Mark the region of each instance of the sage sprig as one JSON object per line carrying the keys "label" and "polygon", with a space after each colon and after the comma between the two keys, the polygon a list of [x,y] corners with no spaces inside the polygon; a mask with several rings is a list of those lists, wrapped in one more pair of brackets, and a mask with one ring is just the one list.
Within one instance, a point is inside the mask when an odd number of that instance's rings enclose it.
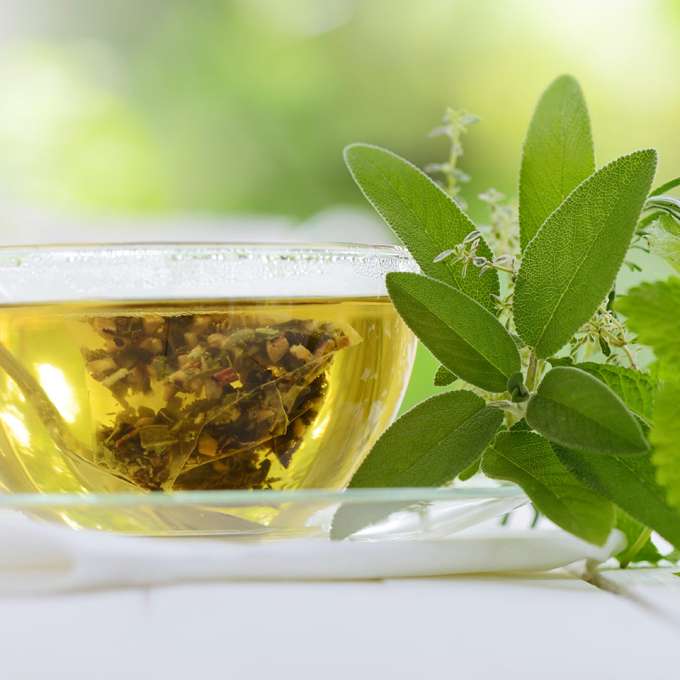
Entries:
{"label": "sage sprig", "polygon": [[[649,539],[652,529],[680,547],[680,510],[670,502],[662,483],[669,481],[672,501],[680,500],[680,464],[673,474],[663,467],[658,480],[653,461],[667,460],[668,438],[653,428],[651,441],[661,443],[663,452],[653,452],[648,437],[660,375],[639,371],[632,337],[616,310],[615,280],[630,248],[649,243],[653,219],[675,220],[676,202],[665,194],[680,183],[675,179],[651,191],[657,161],[655,150],[633,151],[596,170],[588,112],[580,87],[572,76],[562,76],[552,83],[539,100],[526,137],[521,160],[518,213],[493,189],[480,196],[491,209],[491,225],[475,225],[463,209],[459,183],[447,181],[442,187],[402,157],[378,147],[358,143],[347,148],[344,158],[358,187],[419,263],[422,274],[394,273],[387,276],[387,289],[400,316],[441,363],[434,384],[461,387],[429,399],[401,417],[383,434],[353,478],[350,487],[437,486],[481,472],[493,478],[514,482],[523,488],[539,512],[564,529],[592,543],[603,544],[615,525],[630,539],[621,563],[658,555]],[[642,340],[659,341],[659,354],[680,355],[680,342],[663,341],[650,320],[659,317],[663,302],[646,304],[637,323]],[[369,519],[347,506],[337,511],[332,535],[342,538],[396,508],[382,506]],[[667,422],[667,400],[659,418]],[[671,436],[674,443],[680,435],[676,427]],[[675,301],[680,310],[680,283]],[[664,324],[677,324],[678,314]],[[460,146],[459,134],[450,143]],[[458,147],[450,155],[460,158]]]}

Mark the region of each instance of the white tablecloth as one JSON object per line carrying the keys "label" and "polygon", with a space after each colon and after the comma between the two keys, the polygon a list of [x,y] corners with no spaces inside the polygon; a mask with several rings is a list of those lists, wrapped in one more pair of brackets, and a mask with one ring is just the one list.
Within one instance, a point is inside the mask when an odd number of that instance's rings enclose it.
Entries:
{"label": "white tablecloth", "polygon": [[[217,537],[160,539],[124,536],[92,531],[74,531],[66,527],[35,521],[19,513],[0,513],[0,595],[23,593],[29,594],[187,583],[245,580],[267,581],[276,580],[320,581],[402,578],[477,573],[544,571],[586,560],[600,564],[625,546],[625,537],[618,531],[612,531],[605,545],[600,547],[586,543],[558,529],[513,530],[475,526],[461,531],[459,514],[454,507],[449,513],[441,512],[440,521],[416,537],[396,539],[388,533],[378,540],[331,541],[321,538],[273,541],[235,542]],[[480,506],[477,517],[486,512]],[[448,532],[441,537],[436,530]]]}
{"label": "white tablecloth", "polygon": [[634,597],[609,593],[563,572],[523,577],[488,576],[329,583],[237,583],[155,587],[80,594],[0,599],[0,677],[4,680],[19,678],[155,679],[254,678],[374,679],[391,678],[513,678],[549,680],[581,678],[668,680],[680,672],[680,579],[666,569],[607,573],[607,578],[634,592]]}

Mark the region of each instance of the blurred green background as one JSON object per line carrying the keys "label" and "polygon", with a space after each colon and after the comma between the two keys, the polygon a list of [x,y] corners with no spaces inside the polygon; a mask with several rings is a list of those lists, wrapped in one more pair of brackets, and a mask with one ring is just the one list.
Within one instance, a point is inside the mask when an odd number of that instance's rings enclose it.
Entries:
{"label": "blurred green background", "polygon": [[[463,168],[474,178],[465,191],[469,199],[490,186],[514,196],[521,143],[534,102],[547,82],[563,71],[580,78],[590,106],[599,164],[640,146],[655,146],[662,155],[658,181],[680,174],[680,2],[676,0],[456,0],[193,0],[118,0],[109,3],[98,0],[2,0],[0,34],[0,214],[4,230],[17,230],[17,207],[42,215],[43,224],[57,224],[66,216],[87,217],[88,240],[107,239],[101,217],[208,215],[288,216],[295,223],[335,205],[365,206],[341,162],[342,146],[357,139],[386,145],[421,165],[444,158],[445,141],[426,137],[449,105],[474,111],[483,121],[468,134]],[[433,360],[421,352],[406,404],[410,405],[431,391]],[[485,219],[478,204],[471,203],[473,218]],[[156,220],[157,238],[163,238],[162,221]],[[58,226],[51,229],[50,240],[59,240]]]}

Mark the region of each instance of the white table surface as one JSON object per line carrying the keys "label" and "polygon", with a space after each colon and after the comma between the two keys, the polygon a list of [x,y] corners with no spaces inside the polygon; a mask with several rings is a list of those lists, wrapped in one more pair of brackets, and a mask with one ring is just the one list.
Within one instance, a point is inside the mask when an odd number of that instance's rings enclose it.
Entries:
{"label": "white table surface", "polygon": [[606,579],[636,593],[634,597],[606,592],[564,572],[522,577],[465,577],[356,582],[298,583],[234,583],[172,586],[35,597],[0,598],[0,678],[91,678],[192,678],[324,678],[539,678],[543,680],[582,678],[669,680],[680,676],[680,579],[667,570],[606,572]]}

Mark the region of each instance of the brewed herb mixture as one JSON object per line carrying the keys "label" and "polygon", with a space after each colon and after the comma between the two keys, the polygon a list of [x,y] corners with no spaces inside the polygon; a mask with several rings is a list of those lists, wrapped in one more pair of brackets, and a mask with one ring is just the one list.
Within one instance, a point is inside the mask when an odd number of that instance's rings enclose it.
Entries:
{"label": "brewed herb mixture", "polygon": [[[199,488],[260,488],[266,485],[271,463],[268,454],[274,454],[285,468],[314,418],[326,388],[326,370],[333,353],[350,346],[350,333],[355,341],[359,340],[350,328],[346,331],[333,324],[299,320],[259,326],[264,320],[231,316],[189,315],[166,319],[157,314],[137,317],[94,317],[90,323],[106,343],[103,349],[82,349],[89,374],[110,390],[123,407],[111,425],[100,426],[97,431],[97,462],[121,476],[147,489],[158,489],[168,486]],[[152,380],[162,389],[165,404],[158,411],[147,406],[131,407],[126,396],[150,392]]]}
{"label": "brewed herb mixture", "polygon": [[[15,309],[0,316],[4,348],[0,356],[3,371],[2,420],[18,460],[39,488],[55,486],[20,439],[40,436],[42,447],[53,450],[52,465],[65,481],[67,466],[86,489],[92,487],[91,468],[145,490],[196,489],[254,489],[305,485],[332,485],[351,474],[352,466],[393,414],[403,382],[393,378],[395,368],[405,374],[410,364],[413,340],[387,300],[330,301],[317,303],[214,306],[193,304],[177,307],[143,305],[96,309]],[[357,430],[353,425],[355,415],[375,420],[375,428]]]}

